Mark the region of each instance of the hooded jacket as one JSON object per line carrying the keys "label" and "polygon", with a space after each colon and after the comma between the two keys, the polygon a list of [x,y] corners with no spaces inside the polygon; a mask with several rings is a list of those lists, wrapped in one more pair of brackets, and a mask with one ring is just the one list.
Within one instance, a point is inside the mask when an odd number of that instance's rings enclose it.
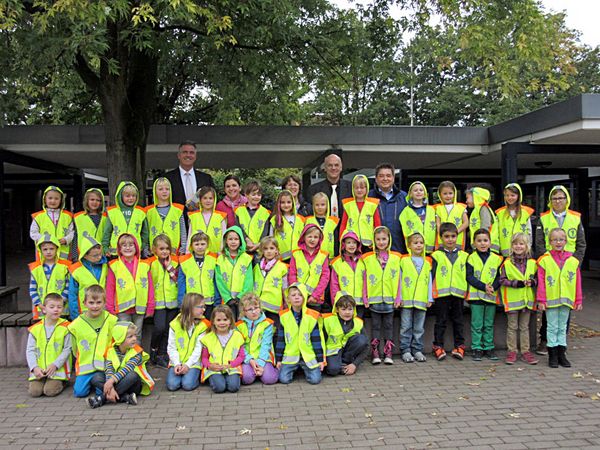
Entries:
{"label": "hooded jacket", "polygon": [[[83,239],[83,235],[86,234],[91,235],[98,243],[102,243],[104,231],[106,226],[106,216],[104,205],[105,198],[103,193],[100,189],[94,188],[89,188],[84,195],[84,210],[77,213],[73,216],[75,231],[72,245],[76,252],[78,259],[81,254],[81,250],[79,242]],[[89,208],[87,203],[87,199],[91,192],[99,196],[101,200],[100,210],[99,214],[90,214]]]}
{"label": "hooded jacket", "polygon": [[366,184],[366,192],[369,193],[369,184],[368,179],[365,175],[359,174],[354,177],[352,183],[352,199],[343,199],[343,214],[340,226],[340,235],[343,235],[346,230],[354,231],[360,239],[362,244],[369,247],[373,244],[372,239],[372,230],[381,225],[381,221],[378,210],[379,201],[375,198],[369,197],[365,194],[365,201],[357,201],[354,186],[356,180],[363,179]]}
{"label": "hooded jacket", "polygon": [[423,205],[419,207],[415,206],[412,199],[410,199],[408,194],[406,199],[408,206],[404,208],[399,217],[405,241],[406,248],[409,249],[408,238],[412,235],[418,233],[424,237],[425,249],[425,253],[431,253],[435,250],[436,234],[437,228],[434,208],[428,204],[428,194],[425,186],[421,181],[416,181],[411,184],[408,191],[410,193],[414,185],[420,184],[423,187],[425,194],[423,201]]}
{"label": "hooded jacket", "polygon": [[368,196],[379,200],[378,210],[382,226],[386,226],[390,231],[393,243],[391,250],[401,253],[406,253],[402,231],[400,223],[398,219],[403,209],[407,206],[406,200],[407,192],[400,190],[395,186],[392,186],[392,192],[389,200],[377,185],[370,190]]}
{"label": "hooded jacket", "polygon": [[[491,196],[490,191],[484,188],[479,187],[475,187],[467,191],[472,194],[474,207],[470,215],[469,229],[470,241],[472,248],[474,248],[474,233],[481,228],[486,228],[490,232],[491,242],[491,250],[499,254],[498,226],[494,226],[497,222],[497,218],[488,203]],[[489,227],[487,224],[486,214],[489,216]]]}
{"label": "hooded jacket", "polygon": [[505,190],[510,187],[515,188],[518,192],[518,198],[517,203],[520,207],[517,211],[517,215],[513,218],[511,211],[506,205],[496,210],[497,222],[492,226],[497,228],[495,235],[497,235],[499,240],[500,252],[503,257],[508,257],[510,252],[512,238],[514,234],[520,232],[528,234],[531,239],[532,231],[530,218],[534,211],[533,209],[522,204],[523,197],[522,190],[519,184],[515,183],[511,183],[504,187]]}
{"label": "hooded jacket", "polygon": [[[184,206],[176,203],[172,203],[172,192],[169,180],[165,178],[157,178],[153,184],[153,204],[147,206],[145,210],[149,233],[149,244],[152,245],[155,237],[161,234],[165,234],[171,239],[172,254],[185,253],[186,233],[184,216]],[[159,181],[162,183],[169,182],[169,197],[167,206],[158,206],[159,201],[157,193],[157,185]]]}
{"label": "hooded jacket", "polygon": [[[436,217],[436,222],[440,224],[445,223],[453,223],[457,228],[457,229],[463,225],[463,220],[468,229],[468,216],[466,212],[467,206],[463,203],[457,202],[458,194],[455,186],[452,209],[448,210],[443,202],[433,205]],[[466,246],[465,231],[461,231],[457,236],[456,245],[463,250],[464,250]],[[441,245],[441,241],[439,237],[439,225],[437,226],[436,241],[436,248]],[[441,189],[438,188],[438,197],[441,201]]]}
{"label": "hooded jacket", "polygon": [[[232,298],[240,298],[247,293],[253,292],[253,284],[252,257],[246,253],[246,245],[241,227],[236,226],[232,226],[225,231],[223,238],[223,252],[218,256],[215,274],[215,278],[219,293],[225,303],[229,302]],[[235,259],[231,256],[230,251],[226,244],[226,238],[229,232],[234,232],[239,236],[240,243]]]}
{"label": "hooded jacket", "polygon": [[[324,293],[328,283],[330,271],[329,266],[329,261],[327,252],[321,250],[321,244],[323,240],[323,233],[318,225],[312,224],[307,224],[304,228],[298,240],[298,249],[293,252],[289,268],[288,281],[289,285],[298,282],[306,284],[313,271],[321,270],[319,281],[310,295],[317,300],[317,304],[322,304],[324,300]],[[319,230],[319,240],[316,249],[311,254],[306,247],[305,237],[307,233],[314,229]],[[303,258],[311,266],[307,273],[299,273],[298,266],[298,258]],[[323,264],[313,268],[312,264],[315,259],[323,259],[324,258]]]}
{"label": "hooded jacket", "polygon": [[[362,254],[362,245],[357,235],[351,231],[347,231],[341,236],[340,255],[331,261],[330,286],[330,293],[331,303],[333,306],[339,297],[347,294],[353,296],[357,302],[362,301],[362,282],[365,270],[364,263],[361,258]],[[357,243],[357,249],[353,257],[345,253],[345,238],[353,238]],[[346,275],[338,273],[338,271],[348,271],[348,267],[355,275],[353,279],[348,279]],[[355,287],[361,294],[359,298],[353,293],[352,287]],[[355,285],[359,282],[359,286]]]}

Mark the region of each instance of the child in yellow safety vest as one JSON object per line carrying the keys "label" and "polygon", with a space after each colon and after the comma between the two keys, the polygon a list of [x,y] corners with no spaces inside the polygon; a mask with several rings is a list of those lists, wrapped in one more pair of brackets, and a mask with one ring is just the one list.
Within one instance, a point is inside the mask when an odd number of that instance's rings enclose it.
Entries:
{"label": "child in yellow safety vest", "polygon": [[538,283],[536,297],[538,309],[546,312],[547,324],[547,343],[549,359],[549,366],[553,368],[572,366],[566,357],[567,337],[567,326],[571,310],[581,311],[583,298],[581,284],[581,276],[579,268],[579,261],[571,252],[564,250],[568,243],[568,234],[561,228],[553,228],[548,234],[551,250],[538,259]]}
{"label": "child in yellow safety vest", "polygon": [[154,313],[155,303],[154,286],[150,270],[150,264],[145,260],[141,260],[136,238],[129,234],[123,234],[118,238],[117,245],[118,258],[110,261],[106,285],[106,307],[107,311],[118,316],[120,321],[127,321],[135,323],[138,334],[138,341],[142,341],[142,330],[144,317],[151,317]]}
{"label": "child in yellow safety vest", "polygon": [[283,262],[279,259],[279,252],[277,240],[272,237],[268,236],[261,239],[258,252],[260,259],[254,267],[253,272],[254,288],[253,293],[260,299],[261,307],[267,318],[273,320],[275,331],[279,326],[279,312],[284,306],[284,293],[288,286],[288,281],[287,277],[289,269],[288,265]]}
{"label": "child in yellow safety vest", "polygon": [[32,397],[39,397],[43,395],[53,397],[59,394],[64,388],[69,379],[71,348],[71,337],[68,331],[68,321],[60,317],[63,310],[63,299],[59,294],[49,293],[44,299],[43,307],[44,319],[29,327],[29,331],[27,343],[26,357],[29,368],[29,392]]}
{"label": "child in yellow safety vest", "polygon": [[240,332],[236,330],[231,309],[224,305],[219,305],[213,309],[210,332],[201,338],[202,347],[202,383],[208,381],[214,393],[222,393],[226,391],[234,393],[239,390],[241,381],[242,367],[245,357],[244,338]]}
{"label": "child in yellow safety vest", "polygon": [[29,288],[29,293],[31,298],[33,318],[36,320],[41,317],[41,307],[43,300],[48,294],[53,293],[60,295],[66,302],[68,297],[69,287],[68,283],[70,262],[64,260],[60,260],[58,253],[60,246],[59,241],[49,233],[45,232],[40,238],[37,243],[37,248],[41,257],[28,265],[31,274]]}
{"label": "child in yellow safety vest", "polygon": [[517,361],[517,331],[519,335],[521,359],[528,364],[537,364],[538,361],[530,350],[530,334],[529,330],[530,314],[534,308],[535,298],[535,287],[537,283],[536,273],[537,269],[536,262],[531,256],[531,240],[529,234],[517,231],[512,237],[511,242],[510,255],[503,263],[500,270],[500,280],[502,300],[507,316],[507,346],[508,350],[505,361],[509,366]]}
{"label": "child in yellow safety vest", "polygon": [[479,229],[474,234],[474,243],[475,251],[468,257],[466,267],[466,277],[469,288],[468,299],[471,312],[471,339],[473,352],[472,356],[474,361],[481,361],[482,357],[486,357],[492,361],[499,360],[494,350],[494,323],[496,307],[499,302],[498,290],[500,286],[499,275],[503,258],[499,255],[490,251],[491,240],[489,231],[485,229]]}
{"label": "child in yellow safety vest", "polygon": [[[74,233],[73,216],[71,212],[65,209],[66,200],[66,196],[60,188],[56,186],[48,186],[45,190],[42,197],[42,210],[32,214],[32,222],[30,228],[30,237],[36,244],[42,236],[48,234],[55,239],[59,244],[58,257],[62,260],[69,260],[70,251],[69,247],[73,239]],[[41,256],[36,246],[36,261]]]}
{"label": "child in yellow safety vest", "polygon": [[469,234],[471,249],[475,252],[474,237],[475,232],[480,229],[486,229],[490,234],[490,247],[492,252],[500,253],[498,235],[497,219],[493,210],[489,205],[491,194],[489,190],[481,187],[474,187],[466,191],[466,201],[468,208],[472,208],[469,218]]}
{"label": "child in yellow safety vest", "polygon": [[528,235],[531,241],[532,233],[531,216],[535,210],[522,204],[523,196],[521,188],[518,183],[511,183],[506,185],[503,191],[505,206],[496,210],[497,223],[493,226],[497,228],[497,232],[500,249],[500,254],[505,257],[509,256],[512,245],[511,243],[513,235],[520,232]]}
{"label": "child in yellow safety vest", "polygon": [[216,204],[216,192],[214,188],[210,186],[204,186],[196,192],[199,199],[199,210],[188,213],[189,221],[189,229],[188,236],[192,236],[200,232],[205,233],[209,238],[209,246],[207,250],[212,253],[219,254],[222,250],[222,242],[223,236],[227,227],[227,213],[215,210]]}
{"label": "child in yellow safety vest", "polygon": [[240,305],[241,319],[236,324],[237,330],[244,336],[244,344],[245,358],[242,367],[242,384],[252,384],[258,378],[266,385],[276,384],[279,376],[279,372],[274,366],[273,340],[274,332],[274,325],[273,321],[267,318],[261,309],[259,297],[252,293],[244,295],[241,299]]}
{"label": "child in yellow safety vest", "polygon": [[422,234],[425,242],[425,254],[431,254],[435,249],[437,225],[435,208],[428,203],[428,196],[426,187],[422,182],[416,181],[410,185],[407,197],[407,205],[402,211],[399,216],[402,232],[405,239],[406,248],[409,248],[408,241],[408,237],[416,233]]}
{"label": "child in yellow safety vest", "polygon": [[346,230],[354,232],[359,238],[361,243],[364,247],[369,249],[373,247],[373,230],[381,225],[380,215],[378,209],[379,203],[379,199],[368,197],[369,187],[369,182],[365,175],[359,174],[354,177],[352,183],[352,192],[353,198],[348,198],[343,200],[343,211],[342,220],[340,224],[340,236],[344,235]]}
{"label": "child in yellow safety vest", "polygon": [[85,192],[83,200],[83,211],[74,214],[73,218],[75,229],[71,252],[72,260],[75,261],[80,260],[82,255],[81,244],[85,238],[92,238],[99,243],[102,243],[107,215],[105,211],[104,194],[99,188],[90,188]]}
{"label": "child in yellow safety vest", "polygon": [[359,366],[368,354],[369,342],[364,329],[363,320],[356,316],[356,301],[351,295],[342,295],[335,304],[332,314],[323,314],[323,327],[327,360],[326,373],[331,376],[342,374],[350,376],[354,374]]}
{"label": "child in yellow safety vest", "polygon": [[416,362],[425,362],[426,358],[423,352],[423,341],[425,317],[427,310],[433,303],[432,290],[432,259],[425,256],[425,240],[421,234],[417,233],[407,237],[407,244],[409,254],[403,256],[400,262],[401,280],[401,290],[402,298],[396,305],[401,307],[400,347],[403,361],[407,363]]}
{"label": "child in yellow safety vest", "polygon": [[292,252],[298,248],[298,240],[304,228],[305,218],[299,214],[297,214],[293,196],[291,192],[283,189],[278,195],[269,222],[269,230],[268,234],[277,239],[281,260],[287,263],[291,260]]}
{"label": "child in yellow safety vest", "polygon": [[[104,371],[104,356],[111,342],[112,330],[117,321],[117,317],[105,311],[106,298],[104,288],[98,284],[89,286],[84,289],[84,299],[85,311],[69,324],[68,328],[72,336],[72,348],[76,359],[75,370],[76,377],[73,387],[74,396],[80,398],[86,397],[90,394],[91,386],[91,380],[95,373]],[[100,396],[101,391],[95,393]]]}
{"label": "child in yellow safety vest", "polygon": [[153,257],[146,260],[150,266],[150,272],[154,289],[155,308],[153,317],[154,323],[151,338],[150,362],[167,369],[168,365],[167,345],[169,325],[178,313],[178,282],[179,260],[177,256],[172,253],[174,247],[168,235],[160,234],[154,238],[152,246]]}
{"label": "child in yellow safety vest", "polygon": [[334,216],[330,216],[329,211],[330,200],[324,192],[318,192],[312,196],[312,206],[314,214],[315,215],[306,217],[305,224],[313,224],[319,226],[323,234],[323,241],[320,248],[329,254],[329,258],[332,259],[336,256],[336,240],[339,218]]}
{"label": "child in yellow safety vest", "polygon": [[164,177],[158,177],[153,184],[153,204],[147,206],[145,210],[148,226],[150,244],[153,243],[155,238],[159,235],[163,234],[168,236],[172,245],[171,252],[176,255],[185,254],[187,243],[187,231],[185,226],[184,211],[184,206],[180,204],[172,202],[172,191],[170,181]]}
{"label": "child in yellow safety vest", "polygon": [[308,292],[307,305],[310,308],[320,312],[324,302],[325,291],[328,285],[330,272],[329,265],[329,257],[328,253],[321,249],[323,234],[318,225],[312,224],[307,224],[301,234],[298,240],[298,249],[293,251],[289,267],[288,282],[289,285],[298,282],[304,284]]}
{"label": "child in yellow safety vest", "polygon": [[92,408],[97,408],[108,402],[115,403],[119,402],[137,406],[138,400],[137,395],[149,395],[154,387],[154,381],[146,369],[146,363],[150,357],[137,343],[137,332],[136,325],[131,322],[123,321],[116,323],[112,330],[112,341],[105,355],[105,367],[104,372],[96,372],[92,378],[91,385],[102,393],[88,398],[87,403]]}
{"label": "child in yellow safety vest", "polygon": [[331,261],[330,280],[330,285],[331,305],[334,307],[336,302],[341,296],[348,295],[355,299],[358,318],[363,318],[365,307],[363,301],[363,281],[365,269],[364,261],[361,259],[362,253],[362,246],[358,237],[354,232],[347,230],[342,236],[340,250],[340,255]]}
{"label": "child in yellow safety vest", "polygon": [[458,202],[458,196],[455,184],[451,181],[442,181],[438,188],[438,196],[441,202],[435,205],[434,204],[437,229],[437,241],[439,244],[440,228],[441,224],[446,223],[451,223],[457,227],[458,234],[456,243],[461,250],[465,250],[466,241],[465,237],[465,233],[469,226],[469,220],[466,209],[466,204]]}
{"label": "child in yellow safety vest", "polygon": [[167,352],[169,356],[169,367],[166,380],[166,386],[169,391],[175,391],[181,388],[185,391],[195,390],[200,385],[201,360],[202,344],[200,340],[210,329],[210,323],[205,317],[205,301],[201,294],[189,293],[184,296],[180,314],[170,321]]}
{"label": "child in yellow safety vest", "polygon": [[105,288],[108,269],[107,258],[104,256],[100,242],[90,235],[84,235],[79,242],[79,262],[70,265],[69,293],[68,297],[69,305],[69,313],[71,320],[75,320],[81,313],[85,312],[86,308],[84,300],[86,288],[93,285],[99,285]]}
{"label": "child in yellow safety vest", "polygon": [[268,234],[268,224],[271,211],[260,204],[262,198],[263,192],[261,183],[257,180],[250,180],[244,187],[244,193],[248,201],[245,205],[241,205],[235,208],[234,213],[235,213],[236,223],[243,231],[246,243],[247,252],[254,256],[258,250],[260,240]]}

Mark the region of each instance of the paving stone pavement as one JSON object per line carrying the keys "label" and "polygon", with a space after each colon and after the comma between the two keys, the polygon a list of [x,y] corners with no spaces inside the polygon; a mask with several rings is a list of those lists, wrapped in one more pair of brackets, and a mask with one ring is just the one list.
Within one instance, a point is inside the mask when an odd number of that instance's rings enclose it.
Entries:
{"label": "paving stone pavement", "polygon": [[150,370],[157,379],[157,387],[151,396],[141,399],[138,406],[108,405],[96,410],[89,409],[83,400],[73,398],[71,387],[54,399],[28,397],[24,368],[0,369],[0,449],[154,448],[227,449],[323,449],[358,448],[429,449],[443,448],[486,449],[568,448],[600,448],[600,362],[600,337],[571,339],[569,353],[573,368],[549,369],[544,356],[538,366],[528,366],[520,361],[512,367],[499,362],[464,360],[428,361],[422,364],[405,364],[398,361],[394,366],[372,366],[366,362],[353,377],[325,378],[321,385],[309,386],[302,377],[288,385],[242,387],[238,394],[212,394],[206,385],[193,392],[168,392],[165,387],[166,371],[158,368]]}

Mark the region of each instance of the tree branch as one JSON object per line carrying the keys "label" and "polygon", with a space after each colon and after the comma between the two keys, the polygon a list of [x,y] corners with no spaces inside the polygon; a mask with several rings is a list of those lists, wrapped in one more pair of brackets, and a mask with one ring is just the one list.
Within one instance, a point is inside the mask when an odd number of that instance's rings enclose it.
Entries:
{"label": "tree branch", "polygon": [[98,92],[100,83],[100,79],[92,70],[83,56],[79,51],[75,58],[74,68],[80,77],[84,82],[89,89],[95,92]]}

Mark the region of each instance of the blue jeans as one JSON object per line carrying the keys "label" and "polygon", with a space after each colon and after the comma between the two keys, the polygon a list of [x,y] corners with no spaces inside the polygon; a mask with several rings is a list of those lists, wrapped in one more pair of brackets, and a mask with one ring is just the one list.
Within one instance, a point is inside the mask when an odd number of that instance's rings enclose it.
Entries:
{"label": "blue jeans", "polygon": [[409,352],[415,353],[423,351],[423,340],[426,311],[415,308],[402,308],[401,313],[400,342],[400,349],[402,354]]}
{"label": "blue jeans", "polygon": [[325,370],[328,375],[334,376],[340,374],[342,370],[342,366],[353,363],[357,366],[359,365],[355,361],[360,354],[368,349],[369,341],[366,335],[362,334],[356,334],[349,338],[345,346],[335,355],[327,356],[327,365]]}
{"label": "blue jeans", "polygon": [[[75,397],[82,398],[87,397],[90,393],[92,387],[91,382],[93,377],[96,372],[92,372],[92,373],[80,375],[76,376],[75,382],[73,386],[73,392]],[[102,392],[96,392],[96,394],[100,394]]]}
{"label": "blue jeans", "polygon": [[200,369],[194,368],[190,368],[188,372],[184,375],[175,375],[174,367],[170,367],[167,374],[166,382],[166,386],[169,391],[175,391],[181,388],[186,391],[191,391],[195,389],[199,386],[200,382],[199,378],[200,376]]}
{"label": "blue jeans", "polygon": [[547,335],[547,347],[566,346],[567,345],[566,338],[567,330],[567,326],[571,309],[566,306],[560,306],[546,309],[547,329],[546,333]]}
{"label": "blue jeans", "polygon": [[241,379],[240,374],[232,374],[224,375],[220,373],[211,375],[208,379],[209,384],[212,389],[214,393],[222,393],[226,391],[234,393],[240,389]]}
{"label": "blue jeans", "polygon": [[321,371],[319,366],[313,369],[308,368],[303,361],[296,364],[282,364],[280,370],[279,379],[280,383],[284,384],[288,384],[292,382],[294,374],[298,368],[302,368],[304,372],[306,380],[310,384],[320,384],[322,377]]}

